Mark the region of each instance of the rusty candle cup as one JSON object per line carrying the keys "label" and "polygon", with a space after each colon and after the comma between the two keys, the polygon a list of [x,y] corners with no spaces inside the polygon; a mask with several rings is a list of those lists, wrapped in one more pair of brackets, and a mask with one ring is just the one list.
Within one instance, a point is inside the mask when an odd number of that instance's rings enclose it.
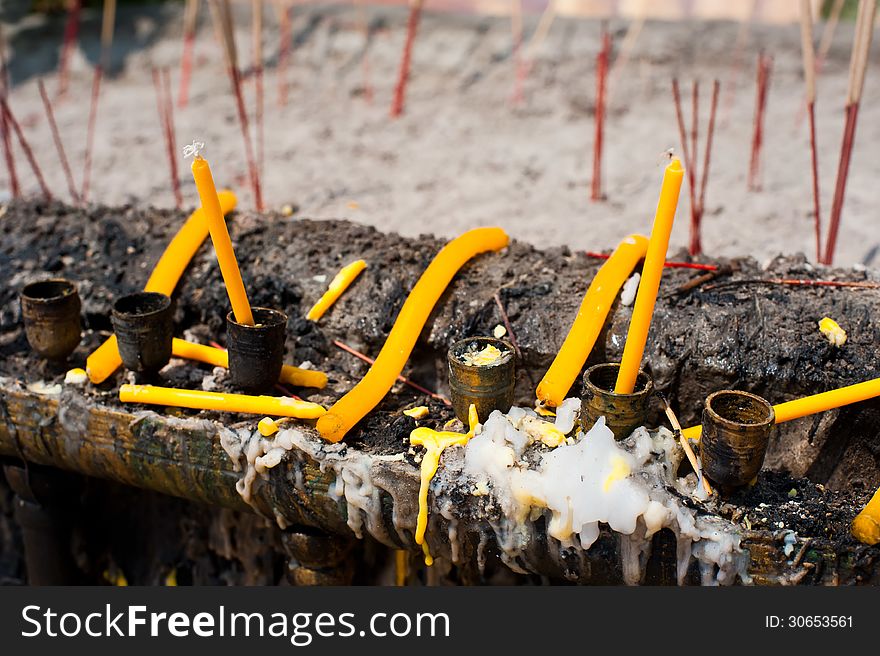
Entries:
{"label": "rusty candle cup", "polygon": [[[467,424],[470,404],[474,404],[480,421],[485,421],[494,410],[508,412],[513,403],[515,382],[515,361],[513,347],[506,341],[488,337],[472,337],[457,341],[450,347],[447,354],[451,399],[456,416]],[[489,346],[496,348],[501,352],[498,358],[488,364],[468,364],[465,359],[468,354],[476,354]]]}
{"label": "rusty candle cup", "polygon": [[138,292],[119,298],[114,304],[111,317],[121,358],[126,368],[138,374],[149,377],[154,375],[169,362],[171,356],[173,331],[173,309],[171,300],[167,295],[156,292]]}
{"label": "rusty candle cup", "polygon": [[702,415],[702,436],[700,442],[700,450],[703,472],[708,478],[722,489],[731,489],[744,486],[753,481],[762,467],[775,417],[774,409],[765,399],[750,393],[731,390],[723,390],[712,393],[707,397]]}
{"label": "rusty candle cup", "polygon": [[21,308],[27,339],[32,349],[43,358],[53,361],[63,361],[75,350],[81,339],[81,303],[75,284],[69,280],[58,278],[31,283],[25,286],[20,295]]}
{"label": "rusty candle cup", "polygon": [[232,311],[227,314],[227,345],[229,357],[229,372],[231,381],[234,386],[246,391],[256,393],[268,391],[277,383],[282,368],[286,329],[288,318],[284,312],[268,308],[252,307],[255,326],[238,323]]}
{"label": "rusty candle cup", "polygon": [[625,439],[637,428],[644,425],[647,418],[650,400],[654,390],[653,381],[643,370],[639,370],[634,392],[629,394],[616,394],[614,390],[620,367],[620,363],[604,363],[591,366],[583,375],[583,391],[581,407],[581,422],[584,429],[589,430],[600,417],[605,417],[605,423],[611,430],[617,440]]}

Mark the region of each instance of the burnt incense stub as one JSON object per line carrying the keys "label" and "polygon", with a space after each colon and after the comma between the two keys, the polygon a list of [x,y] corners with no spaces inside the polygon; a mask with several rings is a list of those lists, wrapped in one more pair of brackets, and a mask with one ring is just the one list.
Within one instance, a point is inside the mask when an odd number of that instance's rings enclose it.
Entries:
{"label": "burnt incense stub", "polygon": [[171,300],[167,295],[156,292],[139,292],[119,298],[114,304],[111,318],[117,339],[120,356],[126,368],[138,374],[146,376],[153,376],[169,362],[171,356],[173,332],[173,308]]}
{"label": "burnt incense stub", "polygon": [[456,416],[467,425],[469,408],[471,404],[475,405],[479,420],[484,422],[494,410],[508,411],[513,404],[515,381],[515,361],[513,347],[506,341],[490,337],[473,337],[457,341],[449,349],[447,353],[451,399]]}
{"label": "burnt incense stub", "polygon": [[282,368],[288,316],[283,312],[265,307],[253,307],[252,312],[255,324],[252,326],[236,322],[233,311],[227,314],[227,346],[229,357],[229,372],[231,381],[234,386],[248,392],[254,393],[267,392],[277,383]]}
{"label": "burnt incense stub", "polygon": [[582,423],[585,428],[592,427],[600,417],[605,417],[605,423],[612,431],[617,440],[625,439],[638,427],[644,425],[648,414],[650,400],[654,390],[653,380],[642,370],[639,371],[634,392],[630,394],[616,394],[614,390],[620,367],[619,363],[602,363],[589,368],[585,373],[583,379],[583,393],[581,407]]}
{"label": "burnt incense stub", "polygon": [[702,436],[700,442],[700,452],[704,474],[724,491],[744,486],[754,480],[762,467],[775,417],[773,407],[761,397],[746,392],[730,390],[722,390],[709,395],[706,400],[702,416]]}
{"label": "burnt incense stub", "polygon": [[81,301],[74,283],[66,279],[58,278],[31,283],[24,287],[20,296],[21,308],[27,340],[33,350],[43,358],[53,361],[64,361],[77,347],[81,338]]}

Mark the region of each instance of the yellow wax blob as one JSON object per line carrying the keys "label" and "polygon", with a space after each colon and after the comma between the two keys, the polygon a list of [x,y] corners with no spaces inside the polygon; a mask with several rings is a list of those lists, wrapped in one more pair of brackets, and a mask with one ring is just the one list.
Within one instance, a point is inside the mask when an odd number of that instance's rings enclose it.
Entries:
{"label": "yellow wax blob", "polygon": [[240,394],[211,392],[161,387],[157,386],[124,384],[120,388],[119,397],[121,402],[191,408],[191,409],[291,417],[303,419],[315,419],[323,415],[326,411],[323,407],[317,404],[286,397],[256,396]]}
{"label": "yellow wax blob", "polygon": [[437,470],[441,454],[447,447],[466,444],[473,436],[479,420],[477,414],[475,405],[471,403],[468,414],[469,424],[469,431],[465,434],[450,432],[440,432],[424,427],[420,427],[413,430],[410,435],[410,443],[415,446],[422,446],[426,449],[421,462],[421,478],[419,494],[419,510],[415,538],[416,543],[422,546],[426,565],[431,566],[434,562],[424,538],[427,527],[428,515],[428,493],[430,483]]}
{"label": "yellow wax blob", "polygon": [[418,406],[403,410],[403,414],[410,417],[414,419],[421,419],[425,417],[429,414],[429,409],[425,406]]}
{"label": "yellow wax blob", "polygon": [[535,407],[535,410],[538,415],[548,417],[555,417],[556,413],[552,410],[538,403]]}
{"label": "yellow wax blob", "polygon": [[265,417],[258,422],[258,429],[261,435],[265,437],[268,437],[278,432],[279,428],[278,424],[271,417]]}
{"label": "yellow wax blob", "polygon": [[408,554],[406,550],[395,550],[395,578],[397,587],[402,587],[406,585],[408,574]]}
{"label": "yellow wax blob", "polygon": [[318,422],[317,427],[321,435],[330,442],[339,442],[353,426],[377,405],[392,387],[400,374],[433,308],[459,269],[475,255],[488,251],[499,250],[508,244],[509,238],[502,229],[485,227],[471,230],[454,239],[444,246],[424,272],[405,301],[392,329],[375,362],[361,381],[351,390],[334,404]]}
{"label": "yellow wax blob", "polygon": [[[228,352],[222,349],[195,343],[174,337],[172,341],[172,355],[179,358],[193,360],[210,364],[216,367],[228,368]],[[320,389],[325,387],[327,383],[327,375],[319,371],[303,369],[289,365],[283,365],[279,378],[279,382],[299,387],[311,387]]]}
{"label": "yellow wax blob", "polygon": [[197,154],[191,168],[211,237],[224,282],[236,321],[241,324],[253,326],[254,321],[247,295],[223,215],[218,196],[208,162]]}
{"label": "yellow wax blob", "polygon": [[[192,213],[166,248],[155,267],[145,287],[145,291],[159,292],[170,296],[193,257],[209,234],[208,224],[204,213],[200,207]],[[107,379],[122,363],[114,334],[88,357],[86,369],[92,382],[98,384]],[[222,190],[217,194],[222,214],[227,214],[235,208],[237,201],[235,194],[228,190]]]}
{"label": "yellow wax blob", "polygon": [[608,492],[614,482],[624,479],[630,475],[631,469],[628,462],[623,458],[617,455],[613,455],[611,461],[611,471],[606,478],[603,484],[603,492]]}
{"label": "yellow wax blob", "polygon": [[305,317],[309,320],[317,322],[325,313],[337,300],[367,266],[367,263],[363,260],[357,260],[343,267],[336,275],[330,283],[327,290],[309,311]]}
{"label": "yellow wax blob", "polygon": [[648,237],[634,234],[624,239],[597,272],[582,301],[577,316],[552,364],[537,387],[537,398],[546,404],[555,407],[560,405],[571,388],[594,346],[605,323],[608,314],[622,287],[640,260],[645,256],[648,246]]}
{"label": "yellow wax blob", "polygon": [[880,489],[878,489],[864,509],[855,518],[852,525],[852,533],[854,537],[864,544],[873,545],[880,543]]}
{"label": "yellow wax blob", "polygon": [[565,434],[552,423],[547,422],[531,416],[525,416],[521,421],[521,427],[527,434],[540,441],[546,446],[554,448],[564,443],[566,438]]}
{"label": "yellow wax blob", "polygon": [[682,179],[685,171],[679,159],[674,158],[666,168],[657,208],[629,328],[627,335],[615,389],[616,394],[629,394],[633,393],[640,368],[662,275],[670,236],[676,211]]}
{"label": "yellow wax blob", "polygon": [[[880,377],[868,381],[805,397],[773,406],[775,414],[775,423],[781,423],[880,396]],[[686,439],[699,440],[701,435],[702,427],[699,425],[683,429],[682,434]]]}
{"label": "yellow wax blob", "polygon": [[65,384],[80,385],[84,385],[88,380],[88,376],[86,371],[80,368],[73,368],[66,372],[64,382]]}
{"label": "yellow wax blob", "polygon": [[831,345],[838,347],[843,346],[847,339],[847,334],[839,325],[836,321],[828,317],[825,317],[818,322],[819,330],[828,340]]}
{"label": "yellow wax blob", "polygon": [[480,350],[475,352],[466,352],[461,355],[461,359],[464,364],[468,366],[487,366],[492,364],[499,360],[502,356],[502,351],[493,345],[489,344]]}

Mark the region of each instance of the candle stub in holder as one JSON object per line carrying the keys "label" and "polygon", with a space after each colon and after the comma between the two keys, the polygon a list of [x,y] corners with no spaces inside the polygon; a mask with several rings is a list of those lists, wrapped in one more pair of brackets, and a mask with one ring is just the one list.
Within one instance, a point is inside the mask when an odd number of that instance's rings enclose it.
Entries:
{"label": "candle stub in holder", "polygon": [[76,286],[70,280],[55,278],[28,284],[22,291],[20,299],[26,337],[32,349],[42,357],[52,361],[64,361],[75,349],[81,340],[81,321],[80,317],[81,303]]}
{"label": "candle stub in holder", "polygon": [[620,363],[605,363],[592,366],[584,373],[581,411],[582,423],[585,429],[591,428],[599,418],[604,416],[606,425],[610,428],[617,440],[625,439],[637,428],[645,424],[647,418],[650,400],[654,390],[652,379],[642,370],[638,370],[634,391],[626,394],[621,394],[614,391],[620,368]]}
{"label": "candle stub in holder", "polygon": [[455,342],[450,348],[447,354],[451,400],[457,417],[464,422],[468,421],[469,407],[473,404],[481,421],[485,421],[493,410],[508,411],[513,404],[515,380],[515,361],[513,346],[506,341],[491,337],[472,337]]}
{"label": "candle stub in holder", "polygon": [[283,312],[269,308],[255,307],[251,309],[255,326],[237,322],[233,311],[227,314],[227,342],[230,376],[233,386],[253,393],[269,391],[278,381],[281,373],[288,316]]}
{"label": "candle stub in holder", "polygon": [[154,375],[169,362],[172,350],[173,326],[173,306],[169,296],[156,292],[137,292],[118,299],[113,306],[112,320],[117,339],[119,352],[123,363],[127,369],[148,377]]}
{"label": "candle stub in holder", "polygon": [[702,416],[702,437],[700,443],[700,453],[704,474],[724,491],[743,486],[754,480],[762,467],[775,417],[774,409],[765,399],[750,393],[732,390],[721,390],[709,395],[706,400]]}

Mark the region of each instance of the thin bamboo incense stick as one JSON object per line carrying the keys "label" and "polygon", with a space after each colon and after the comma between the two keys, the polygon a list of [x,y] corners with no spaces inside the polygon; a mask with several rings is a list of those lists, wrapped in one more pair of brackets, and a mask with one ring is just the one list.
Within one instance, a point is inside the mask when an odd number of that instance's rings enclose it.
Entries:
{"label": "thin bamboo incense stick", "polygon": [[263,208],[261,185],[254,155],[252,143],[250,137],[249,123],[244,101],[241,85],[241,76],[236,64],[236,53],[234,45],[234,38],[228,1],[210,0],[211,13],[218,39],[223,47],[227,65],[227,70],[235,102],[245,149],[245,155],[256,208],[260,212]]}
{"label": "thin bamboo incense stick", "polygon": [[672,90],[678,128],[682,147],[682,151],[688,182],[688,187],[691,215],[691,245],[690,250],[694,251],[694,244],[700,245],[699,234],[694,231],[697,224],[696,216],[698,209],[696,190],[696,181],[692,174],[694,160],[697,156],[688,142],[688,134],[685,126],[679,85],[677,77],[672,79]]}
{"label": "thin bamboo incense stick", "polygon": [[811,167],[816,257],[817,261],[821,260],[821,221],[817,146],[815,122],[816,79],[816,65],[813,41],[811,6],[810,0],[801,0],[801,6],[800,19],[802,56],[806,93],[806,104],[809,126],[809,134],[811,157]]}
{"label": "thin bamboo incense stick", "polygon": [[0,97],[0,102],[7,121],[7,125],[11,125],[16,134],[20,145],[25,154],[28,161],[46,199],[50,201],[53,197],[47,185],[31,148],[18,122],[12,113],[11,109],[8,104],[6,98]]}
{"label": "thin bamboo incense stick", "polygon": [[287,6],[284,0],[276,0],[275,5],[279,23],[279,49],[277,71],[276,71],[278,86],[278,105],[282,107],[287,104],[288,89],[287,74],[288,62],[290,50],[291,30],[291,17],[292,7]]}
{"label": "thin bamboo incense stick", "polygon": [[84,161],[82,186],[80,194],[81,203],[86,203],[88,199],[93,146],[97,115],[98,102],[100,94],[100,88],[103,70],[100,64],[94,70],[89,113]]}
{"label": "thin bamboo incense stick", "polygon": [[720,93],[720,81],[716,79],[713,82],[713,90],[710,108],[710,114],[707,132],[707,139],[704,156],[698,201],[701,219],[703,214],[708,175],[711,157],[717,110]]}
{"label": "thin bamboo incense stick", "polygon": [[180,68],[181,72],[178,91],[178,106],[183,109],[188,103],[189,84],[191,76],[198,16],[199,0],[186,0],[184,16],[184,37]]}
{"label": "thin bamboo incense stick", "polygon": [[66,180],[71,198],[74,203],[79,203],[79,198],[71,170],[56,121],[49,97],[42,79],[38,81],[39,90],[50,127],[56,149]]}
{"label": "thin bamboo incense stick", "polygon": [[699,159],[698,136],[699,102],[699,82],[695,77],[692,83],[692,99],[691,136],[690,151],[693,156],[689,173],[689,178],[694,187],[696,194],[696,183],[698,179],[698,169],[697,164]]}
{"label": "thin bamboo incense stick", "polygon": [[758,57],[756,102],[748,182],[748,190],[753,191],[760,191],[761,187],[760,176],[760,155],[763,142],[763,128],[770,74],[772,69],[772,58],[762,52]]}
{"label": "thin bamboo incense stick", "polygon": [[817,52],[816,62],[815,65],[817,74],[821,72],[828,53],[833,42],[833,37],[843,8],[845,4],[845,0],[835,0],[829,13],[829,17],[824,26]]}
{"label": "thin bamboo incense stick", "polygon": [[601,169],[604,139],[604,124],[606,101],[607,75],[611,49],[611,36],[607,29],[603,27],[601,48],[596,58],[596,80],[597,88],[596,93],[594,145],[593,154],[593,171],[591,189],[591,201],[598,201],[603,198],[602,187],[602,174]]}
{"label": "thin bamboo incense stick", "polygon": [[[171,79],[169,67],[163,68],[164,95],[166,122],[166,126],[171,153],[177,153],[176,137],[175,132],[174,107],[173,98],[171,90]],[[176,157],[171,157],[170,163],[172,179],[172,183],[175,199],[175,204],[178,209],[183,208],[183,200],[178,172],[178,166]]]}
{"label": "thin bamboo incense stick", "polygon": [[116,4],[116,0],[104,0],[103,7],[101,38],[101,59],[100,61],[102,68],[107,69],[109,64],[115,25]]}
{"label": "thin bamboo incense stick", "polygon": [[[3,146],[4,154],[12,197],[15,198],[20,195],[20,188],[17,175],[13,150],[9,127],[6,117],[5,112],[0,111],[0,140]],[[0,24],[0,98],[6,98],[8,89],[8,76],[5,52],[5,41],[2,24]]]}
{"label": "thin bamboo incense stick", "polygon": [[856,26],[856,37],[852,49],[850,83],[847,94],[846,120],[834,195],[831,211],[829,229],[825,244],[824,264],[832,264],[842,211],[846,185],[854,140],[860,100],[863,88],[874,27],[874,19],[876,11],[876,0],[860,0]]}
{"label": "thin bamboo incense stick", "polygon": [[514,66],[514,87],[511,99],[512,104],[517,105],[521,103],[523,99],[523,82],[522,73],[524,61],[523,56],[523,21],[521,0],[510,0],[511,4],[511,13],[512,59]]}
{"label": "thin bamboo incense stick", "polygon": [[69,0],[68,5],[68,15],[65,27],[61,52],[59,58],[58,80],[59,80],[57,95],[63,96],[67,89],[69,62],[71,54],[75,46],[79,29],[82,0]]}
{"label": "thin bamboo incense stick", "polygon": [[264,123],[263,50],[263,0],[252,0],[253,16],[253,66],[255,77],[255,92],[256,154],[256,164],[259,178],[262,179],[264,159],[264,136],[263,127]]}
{"label": "thin bamboo incense stick", "polygon": [[424,0],[411,0],[409,15],[407,25],[407,34],[401,59],[397,83],[395,89],[390,114],[392,118],[397,118],[402,114],[405,102],[406,88],[410,73],[412,50],[417,31]]}

